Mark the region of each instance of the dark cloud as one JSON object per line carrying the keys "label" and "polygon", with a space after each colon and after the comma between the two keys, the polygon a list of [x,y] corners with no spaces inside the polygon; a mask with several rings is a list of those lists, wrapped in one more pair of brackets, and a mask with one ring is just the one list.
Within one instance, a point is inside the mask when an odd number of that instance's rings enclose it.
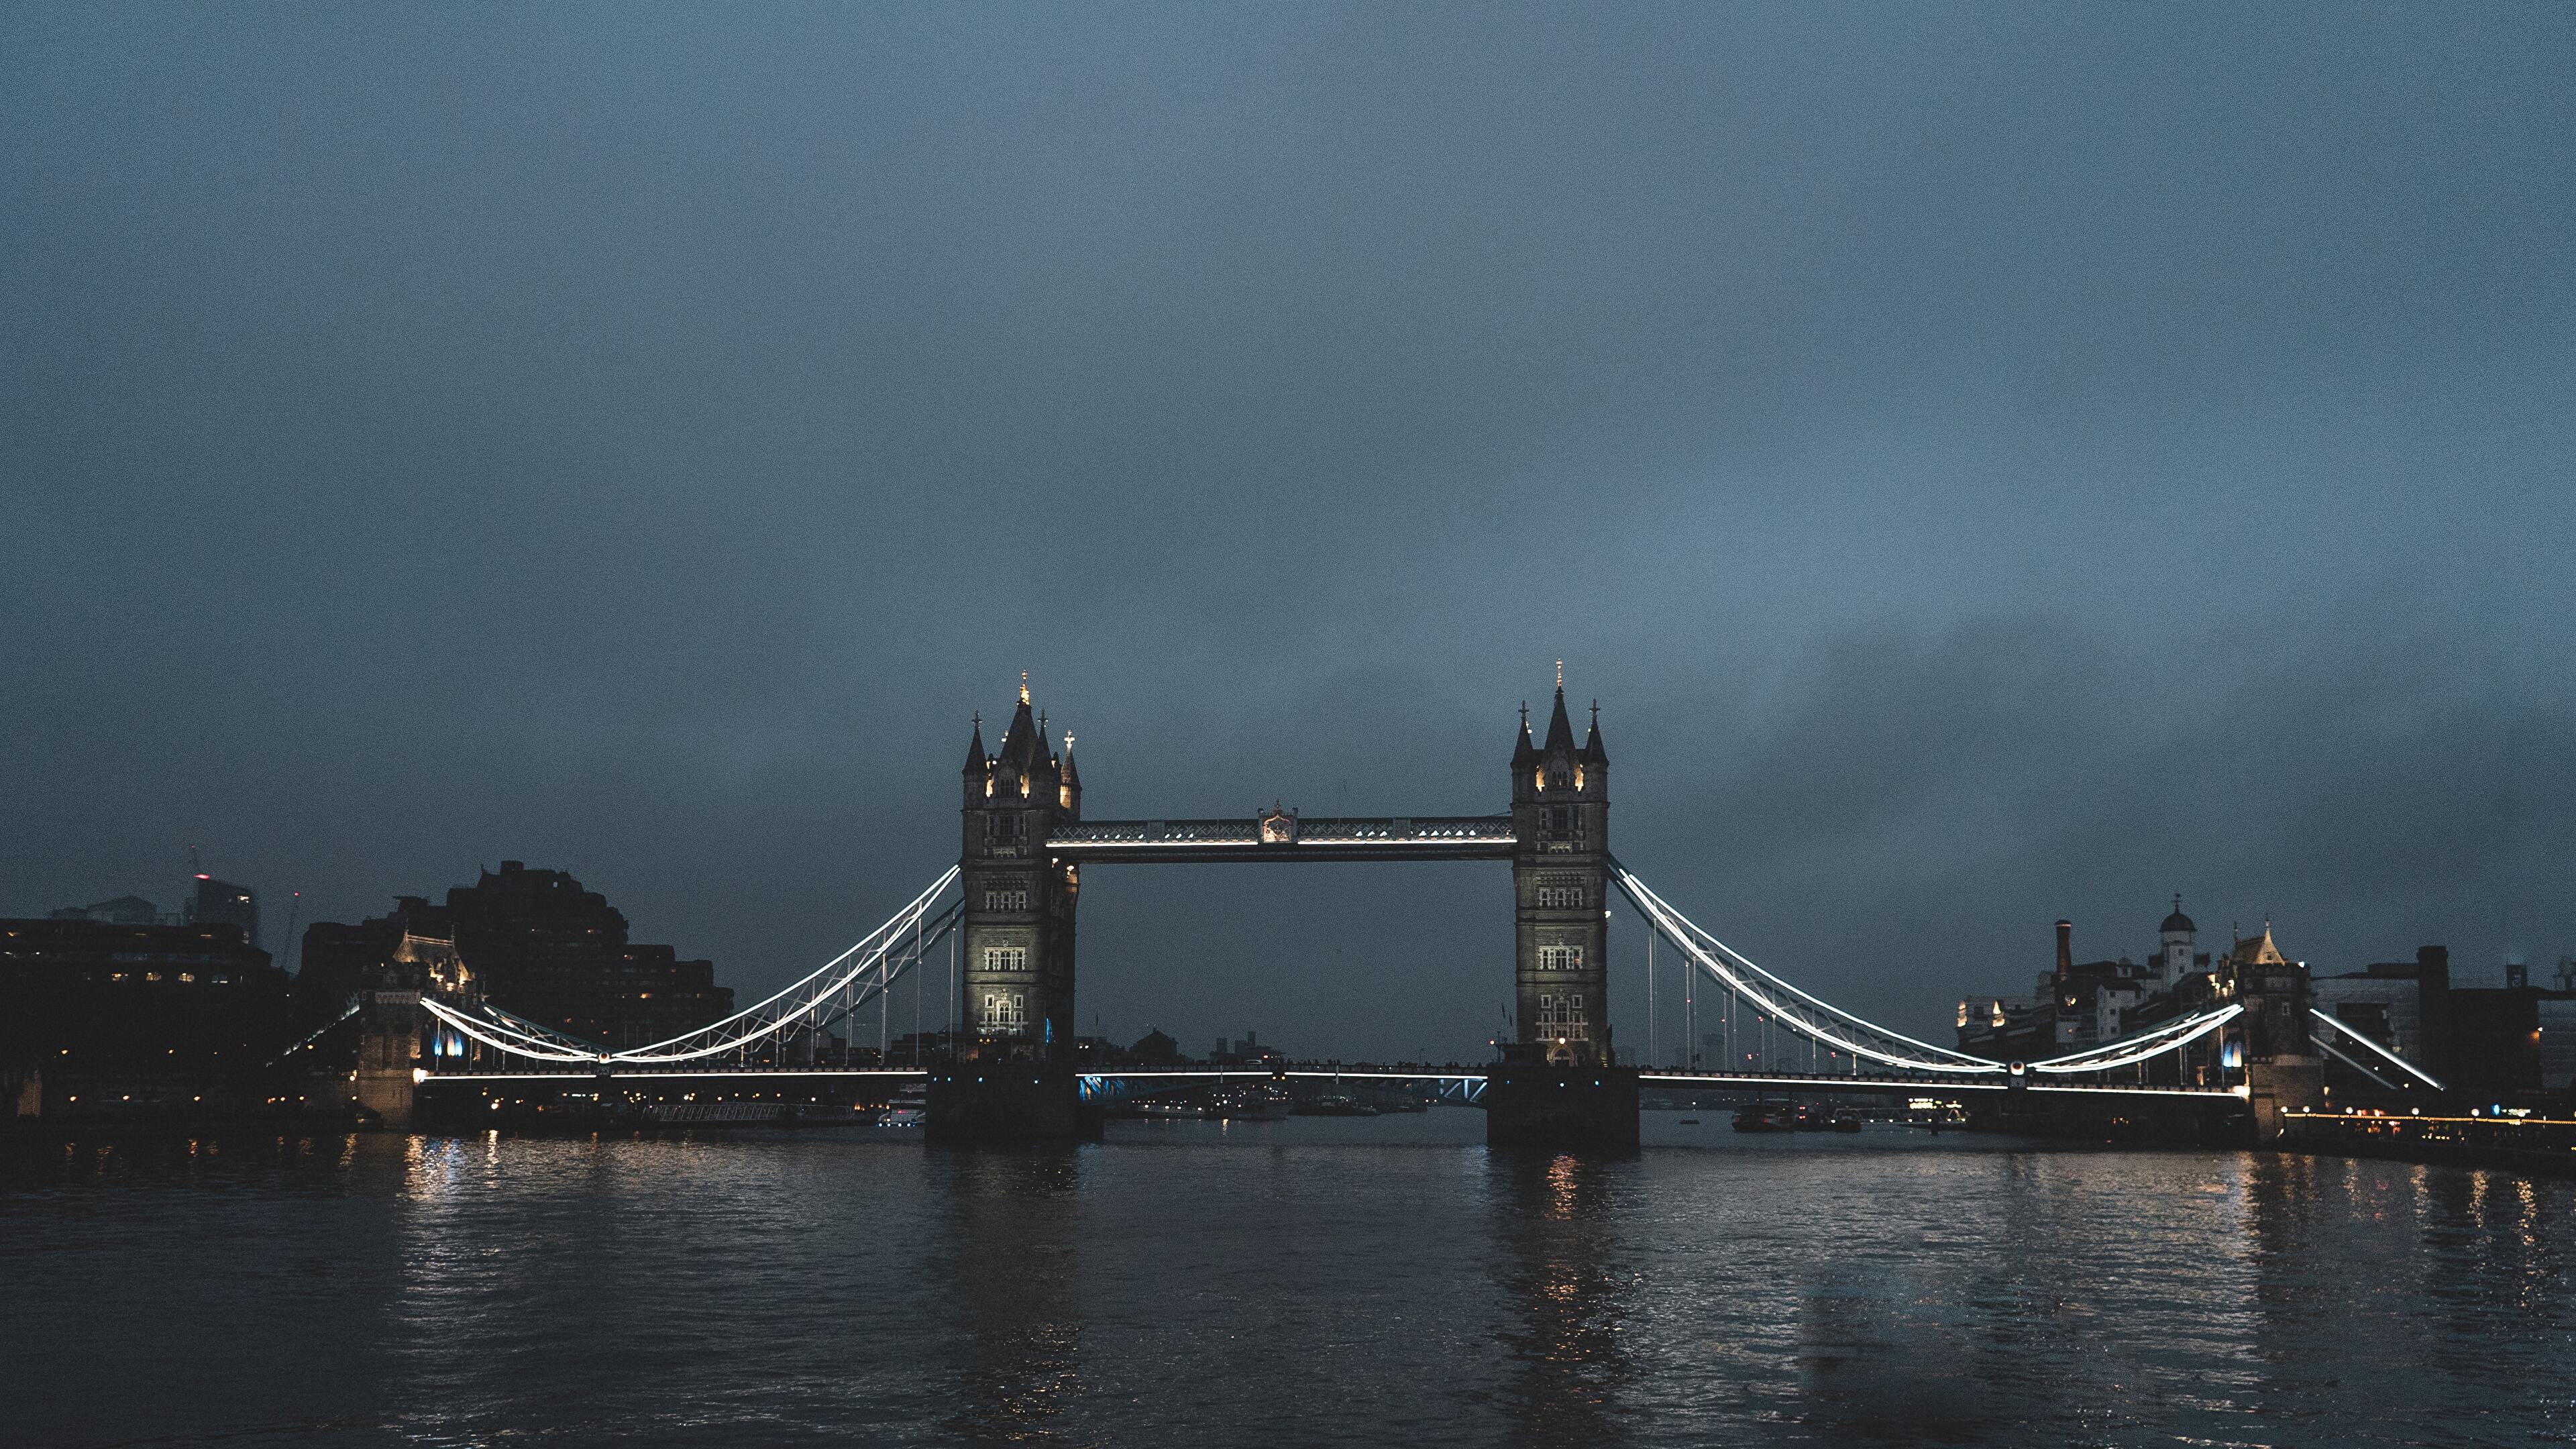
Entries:
{"label": "dark cloud", "polygon": [[[571,868],[744,986],[779,982],[880,915],[953,851],[950,777],[968,711],[1001,707],[1020,668],[1080,745],[1099,812],[1481,810],[1500,801],[1511,708],[1562,654],[1612,730],[1623,855],[1739,946],[1913,1027],[2035,968],[2061,912],[2102,949],[2143,953],[2165,892],[2181,888],[2211,932],[2271,912],[2296,950],[2338,966],[2449,940],[2469,970],[2576,949],[2567,913],[2571,334],[2576,25],[2564,8],[1815,12],[1808,8],[1093,10],[72,11],[25,5],[0,19],[0,537],[0,738],[0,911],[169,887],[181,847],[340,919],[509,855]],[[1413,873],[1100,874],[1085,915],[1085,1007],[1122,1035],[1156,1019],[1193,1040],[1251,1023],[1325,1051],[1468,1050],[1503,992],[1500,874],[1430,866]]]}

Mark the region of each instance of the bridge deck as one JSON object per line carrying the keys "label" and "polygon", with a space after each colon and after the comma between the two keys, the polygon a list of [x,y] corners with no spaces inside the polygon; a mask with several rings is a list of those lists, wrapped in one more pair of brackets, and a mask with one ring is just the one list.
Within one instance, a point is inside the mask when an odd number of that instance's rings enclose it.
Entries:
{"label": "bridge deck", "polygon": [[[1873,1092],[1923,1096],[1999,1093],[2013,1089],[1999,1077],[1852,1075],[1792,1072],[1686,1072],[1649,1070],[1639,1072],[1642,1087],[1740,1091]],[[1077,1070],[1084,1079],[1167,1083],[1279,1080],[1409,1081],[1443,1083],[1484,1082],[1486,1073],[1477,1067],[1358,1063],[1309,1063],[1292,1064]],[[618,1081],[671,1080],[685,1078],[925,1078],[926,1068],[820,1068],[790,1067],[625,1069],[604,1074]],[[2021,1090],[2033,1092],[2213,1098],[2237,1095],[2230,1089],[2126,1083],[2031,1082]],[[492,1072],[453,1071],[424,1073],[423,1082],[595,1081],[603,1074],[577,1070]]]}
{"label": "bridge deck", "polygon": [[1051,855],[1077,862],[1354,861],[1510,859],[1517,839],[1511,816],[1457,817],[1316,818],[1090,821],[1059,825],[1050,833],[1046,849]]}

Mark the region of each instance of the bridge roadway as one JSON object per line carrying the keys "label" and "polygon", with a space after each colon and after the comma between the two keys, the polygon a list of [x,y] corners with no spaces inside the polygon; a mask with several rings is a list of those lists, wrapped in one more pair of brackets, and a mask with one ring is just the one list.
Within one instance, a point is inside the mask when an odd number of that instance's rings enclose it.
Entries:
{"label": "bridge roadway", "polygon": [[[1137,1083],[1217,1083],[1261,1081],[1418,1082],[1433,1084],[1439,1096],[1472,1102],[1480,1096],[1487,1077],[1484,1071],[1456,1065],[1303,1062],[1274,1066],[1140,1068],[1076,1072],[1085,1096],[1140,1094]],[[1803,1072],[1641,1070],[1640,1087],[1743,1091],[1879,1092],[1931,1096],[2002,1093],[2017,1089],[2002,1076],[1837,1075]],[[920,1081],[929,1078],[930,1068],[899,1068],[782,1067],[628,1069],[597,1071],[426,1072],[422,1084],[646,1082],[746,1079],[769,1081]],[[2039,1082],[2026,1079],[2019,1089],[2034,1093],[2156,1097],[2213,1100],[2241,1096],[2237,1090],[2124,1083]],[[1114,1081],[1126,1085],[1123,1091],[1107,1088]]]}

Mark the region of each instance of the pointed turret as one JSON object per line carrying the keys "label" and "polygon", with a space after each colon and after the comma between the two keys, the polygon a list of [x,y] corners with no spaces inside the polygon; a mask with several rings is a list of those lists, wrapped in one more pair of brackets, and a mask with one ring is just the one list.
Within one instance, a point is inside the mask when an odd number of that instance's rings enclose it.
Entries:
{"label": "pointed turret", "polygon": [[1564,694],[1560,684],[1555,694],[1553,709],[1542,751],[1551,755],[1561,752],[1569,757],[1578,751],[1565,704]]}
{"label": "pointed turret", "polygon": [[996,757],[1003,767],[1022,777],[1034,776],[1052,765],[1031,705],[1024,691]]}
{"label": "pointed turret", "polygon": [[980,778],[988,766],[988,757],[980,732],[980,712],[975,716],[973,732],[962,773],[970,778]]}
{"label": "pointed turret", "polygon": [[1528,708],[1525,701],[1520,708],[1520,723],[1518,733],[1518,740],[1512,760],[1512,767],[1516,777],[1527,770],[1535,760],[1537,753],[1528,723]]}
{"label": "pointed turret", "polygon": [[1606,767],[1606,750],[1599,721],[1599,707],[1596,699],[1591,706],[1591,718],[1589,731],[1582,752],[1582,758],[1589,764]]}
{"label": "pointed turret", "polygon": [[2289,964],[2273,940],[2271,921],[2267,918],[2260,933],[2252,937],[2237,937],[2229,957],[2229,965],[2240,967]]}

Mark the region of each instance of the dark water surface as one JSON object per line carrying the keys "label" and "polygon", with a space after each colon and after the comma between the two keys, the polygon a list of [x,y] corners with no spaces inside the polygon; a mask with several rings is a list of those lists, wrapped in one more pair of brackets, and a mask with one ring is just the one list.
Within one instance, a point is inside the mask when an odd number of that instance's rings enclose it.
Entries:
{"label": "dark water surface", "polygon": [[1645,1155],[1615,1164],[1489,1156],[1476,1112],[1246,1125],[1115,1123],[1109,1144],[1053,1153],[953,1152],[855,1134],[607,1141],[398,1137],[85,1147],[14,1164],[0,1179],[0,1441],[11,1445],[1056,1443],[1077,1445],[2563,1444],[2576,1424],[2575,1186],[2494,1173],[2246,1153],[2054,1150],[1975,1136],[1735,1137],[1717,1112],[1696,1128],[1650,1113]]}

